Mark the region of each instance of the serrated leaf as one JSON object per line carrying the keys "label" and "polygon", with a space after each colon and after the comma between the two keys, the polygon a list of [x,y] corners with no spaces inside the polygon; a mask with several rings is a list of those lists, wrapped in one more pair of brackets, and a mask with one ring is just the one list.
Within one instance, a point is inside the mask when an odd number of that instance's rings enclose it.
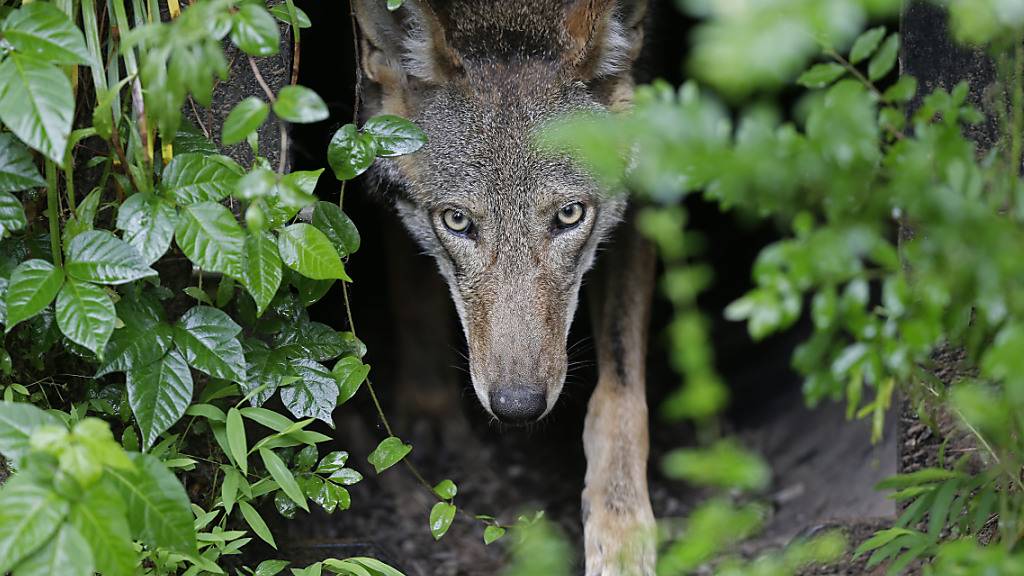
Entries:
{"label": "serrated leaf", "polygon": [[281,401],[295,418],[316,418],[333,427],[333,421],[331,414],[336,406],[338,391],[337,384],[332,374],[323,366],[311,360],[301,359],[293,362],[292,367],[299,379],[291,384],[280,389]]}
{"label": "serrated leaf", "polygon": [[811,88],[821,88],[830,84],[845,74],[845,70],[841,65],[834,63],[827,63],[816,65],[806,71],[797,79],[797,83],[803,86]]}
{"label": "serrated leaf", "polygon": [[75,527],[93,551],[96,569],[106,576],[132,576],[138,563],[138,555],[135,551],[127,516],[126,503],[116,488],[116,482],[102,482],[95,485],[85,493],[84,497],[73,505],[69,517],[70,525]]}
{"label": "serrated leaf", "polygon": [[450,527],[455,515],[456,509],[454,505],[447,502],[437,502],[433,507],[431,511],[429,520],[431,533],[435,541],[440,540],[446,533]]}
{"label": "serrated leaf", "polygon": [[35,188],[45,187],[46,183],[39,173],[31,154],[29,150],[11,134],[0,134],[0,192],[12,192]]}
{"label": "serrated leaf", "polygon": [[175,239],[178,245],[191,261],[205,270],[224,273],[239,279],[243,277],[242,263],[246,236],[232,214],[226,207],[214,202],[205,202],[184,207],[181,211],[179,222],[175,231]]}
{"label": "serrated leaf", "polygon": [[23,229],[27,224],[26,216],[22,204],[16,197],[9,193],[5,192],[0,192],[0,238],[11,232]]}
{"label": "serrated leaf", "polygon": [[337,381],[339,389],[338,404],[343,404],[353,397],[367,377],[370,370],[370,366],[364,365],[357,357],[349,356],[339,360],[332,369],[332,373],[335,377]]}
{"label": "serrated leaf", "polygon": [[258,537],[276,549],[276,544],[272,535],[265,522],[256,510],[247,502],[243,501],[239,501],[238,506],[243,516],[247,523]]}
{"label": "serrated leaf", "polygon": [[371,118],[363,125],[362,131],[372,136],[376,144],[377,155],[383,157],[393,157],[412,153],[420,149],[427,141],[427,136],[417,125],[404,118],[393,115],[379,115]]}
{"label": "serrated leaf", "polygon": [[150,364],[133,368],[127,372],[126,383],[130,405],[143,436],[143,448],[148,449],[160,435],[181,418],[192,398],[193,392],[193,380],[185,359],[178,350],[172,349],[159,360]]}
{"label": "serrated leaf", "polygon": [[52,4],[42,2],[23,5],[20,9],[14,11],[0,25],[0,34],[19,53],[52,63],[72,65],[77,64],[90,65],[91,58],[82,33],[65,13]]}
{"label": "serrated leaf", "polygon": [[305,498],[294,477],[285,464],[273,451],[262,447],[259,452],[265,467],[284,492],[294,503],[307,512],[309,511]]}
{"label": "serrated leaf", "polygon": [[311,89],[297,85],[288,85],[281,89],[273,106],[274,113],[283,120],[294,123],[312,123],[327,119],[329,115],[328,108],[320,96]]}
{"label": "serrated leaf", "polygon": [[338,180],[344,181],[353,179],[367,170],[373,163],[376,157],[376,144],[373,137],[359,132],[353,124],[346,124],[336,131],[331,140],[328,147],[328,162]]}
{"label": "serrated leaf", "polygon": [[266,232],[256,232],[248,236],[245,243],[245,249],[242,278],[240,280],[252,297],[257,307],[257,317],[261,316],[276,294],[280,285],[282,277],[282,265],[277,242],[275,242],[272,235]]}
{"label": "serrated leaf", "polygon": [[7,318],[6,329],[7,333],[20,322],[36,315],[53,301],[64,282],[64,272],[41,258],[24,261],[14,269],[9,280],[6,296]]}
{"label": "serrated leaf", "polygon": [[[92,576],[95,570],[93,555],[89,544],[75,527],[69,524],[64,524],[53,537],[40,549],[20,563],[12,576],[50,576],[58,574],[65,576]],[[103,574],[117,575],[105,570]]]}
{"label": "serrated leaf", "polygon": [[30,437],[35,430],[44,426],[57,427],[63,427],[62,422],[54,416],[31,404],[23,403],[0,402],[0,453],[17,465],[20,459],[30,449]]}
{"label": "serrated leaf", "polygon": [[244,141],[246,137],[261,126],[269,114],[269,106],[258,97],[251,96],[244,99],[234,107],[225,120],[222,128],[221,141],[223,145],[230,146]]}
{"label": "serrated leaf", "polygon": [[345,257],[357,251],[361,241],[359,233],[353,222],[341,209],[337,204],[322,201],[317,203],[313,211],[312,224],[324,233],[332,243],[341,257]]}
{"label": "serrated leaf", "polygon": [[871,81],[879,80],[890,72],[895,64],[898,56],[900,36],[897,32],[889,36],[878,51],[871,60],[868,67],[868,76]]}
{"label": "serrated leaf", "polygon": [[214,377],[243,383],[246,379],[245,359],[242,348],[237,336],[242,328],[221,310],[207,306],[196,306],[185,313],[179,320],[175,327],[174,341],[189,365]]}
{"label": "serrated leaf", "polygon": [[0,490],[0,573],[5,573],[44,545],[49,538],[56,532],[68,512],[68,502],[50,490],[32,483],[26,479],[15,478],[7,482]]}
{"label": "serrated leaf", "polygon": [[127,243],[105,230],[90,230],[77,235],[71,242],[67,249],[67,260],[65,264],[65,270],[68,276],[78,280],[106,284],[122,284],[143,278],[157,275],[156,271],[149,267],[137,250]]}
{"label": "serrated leaf", "polygon": [[248,449],[246,438],[245,428],[241,414],[237,408],[231,407],[226,416],[226,432],[230,453],[235,463],[244,475],[248,473],[247,459]]}
{"label": "serrated leaf", "polygon": [[142,192],[128,197],[118,209],[117,227],[124,231],[124,240],[139,253],[144,263],[149,265],[155,262],[166,253],[173,237],[178,218],[177,211],[171,203],[150,193]]}
{"label": "serrated leaf", "polygon": [[165,168],[162,177],[161,186],[178,204],[183,206],[205,202],[217,202],[228,196],[234,189],[244,172],[235,162],[226,156],[195,153],[177,154]]}
{"label": "serrated leaf", "polygon": [[184,487],[174,474],[154,456],[136,453],[131,455],[135,468],[134,474],[108,468],[107,472],[113,476],[120,492],[125,501],[132,534],[153,549],[159,548],[189,556],[197,554],[196,540],[190,501]]}
{"label": "serrated leaf", "polygon": [[390,436],[381,442],[368,457],[368,461],[372,464],[378,474],[389,468],[400,461],[411,452],[413,446],[403,443],[398,437]]}
{"label": "serrated leaf", "polygon": [[94,352],[98,357],[102,358],[107,343],[110,338],[117,320],[114,304],[104,289],[87,282],[80,282],[72,278],[68,278],[57,296],[55,308],[57,323],[62,333],[72,341]]}
{"label": "serrated leaf", "polygon": [[0,121],[24,143],[39,151],[59,165],[63,166],[65,152],[71,130],[74,107],[74,98],[69,80],[62,70],[47,62],[15,53],[8,56],[0,65]]}
{"label": "serrated leaf", "polygon": [[253,56],[269,56],[277,53],[279,49],[279,32],[276,22],[263,5],[251,4],[242,4],[232,18],[231,41],[246,53]]}
{"label": "serrated leaf", "polygon": [[321,231],[309,224],[298,223],[289,226],[280,231],[278,242],[279,252],[283,263],[306,277],[318,280],[339,279],[351,281],[345,272],[344,267],[338,254],[328,238]]}
{"label": "serrated leaf", "polygon": [[849,61],[852,64],[856,64],[871,56],[879,46],[886,33],[886,29],[883,25],[868,30],[862,33],[855,41],[850,52]]}

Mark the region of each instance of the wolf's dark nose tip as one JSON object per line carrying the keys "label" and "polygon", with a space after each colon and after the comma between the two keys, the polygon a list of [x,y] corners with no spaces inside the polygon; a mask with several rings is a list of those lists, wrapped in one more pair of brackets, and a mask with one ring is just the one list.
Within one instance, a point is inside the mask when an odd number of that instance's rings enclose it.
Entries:
{"label": "wolf's dark nose tip", "polygon": [[544,389],[528,386],[507,385],[498,387],[490,393],[490,403],[493,414],[504,423],[521,424],[536,420],[543,414],[546,408],[546,395]]}

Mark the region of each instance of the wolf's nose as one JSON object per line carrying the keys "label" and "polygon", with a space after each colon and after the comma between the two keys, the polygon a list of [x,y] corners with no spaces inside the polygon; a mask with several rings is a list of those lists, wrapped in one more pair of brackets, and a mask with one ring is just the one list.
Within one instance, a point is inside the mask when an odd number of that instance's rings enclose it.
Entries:
{"label": "wolf's nose", "polygon": [[546,395],[543,389],[530,386],[507,385],[496,388],[490,395],[490,403],[492,412],[501,422],[519,424],[536,420],[543,414],[546,408]]}

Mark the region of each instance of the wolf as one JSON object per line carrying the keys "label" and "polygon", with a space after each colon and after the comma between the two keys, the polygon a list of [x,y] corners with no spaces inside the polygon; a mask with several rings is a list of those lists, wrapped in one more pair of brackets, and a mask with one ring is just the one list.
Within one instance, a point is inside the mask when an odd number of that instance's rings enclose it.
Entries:
{"label": "wolf", "polygon": [[447,283],[468,344],[470,373],[476,397],[492,416],[503,423],[526,424],[548,415],[560,395],[567,372],[567,336],[577,307],[581,285],[603,242],[601,277],[587,280],[593,292],[598,381],[589,402],[583,433],[587,467],[582,498],[586,575],[593,576],[655,573],[654,517],[647,490],[648,414],[645,397],[645,359],[655,263],[654,251],[633,225],[626,195],[604,188],[568,157],[537,148],[537,133],[552,120],[574,112],[627,111],[633,94],[635,63],[643,45],[648,11],[646,0],[406,0],[397,11],[387,10],[385,0],[352,0],[360,37],[361,92],[365,115],[394,114],[414,120],[428,135],[428,143],[415,154],[379,161],[373,175],[394,191],[393,204],[401,222],[422,249],[433,256]]}

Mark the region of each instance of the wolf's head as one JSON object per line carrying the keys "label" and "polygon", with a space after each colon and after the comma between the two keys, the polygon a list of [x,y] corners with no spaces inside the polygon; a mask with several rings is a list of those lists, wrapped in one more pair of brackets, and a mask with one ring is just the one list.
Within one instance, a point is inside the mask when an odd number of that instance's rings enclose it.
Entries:
{"label": "wolf's head", "polygon": [[397,12],[386,11],[385,0],[353,0],[361,33],[365,105],[369,113],[397,114],[414,120],[427,134],[430,142],[416,154],[385,161],[377,173],[399,193],[394,203],[406,227],[425,250],[434,255],[449,286],[468,341],[471,375],[477,396],[485,408],[503,422],[523,423],[539,419],[555,405],[567,371],[566,341],[584,272],[591,266],[597,246],[621,217],[626,199],[607,192],[565,158],[539,152],[534,145],[536,133],[546,121],[569,112],[626,107],[632,92],[631,66],[641,46],[645,0],[407,0]]}

